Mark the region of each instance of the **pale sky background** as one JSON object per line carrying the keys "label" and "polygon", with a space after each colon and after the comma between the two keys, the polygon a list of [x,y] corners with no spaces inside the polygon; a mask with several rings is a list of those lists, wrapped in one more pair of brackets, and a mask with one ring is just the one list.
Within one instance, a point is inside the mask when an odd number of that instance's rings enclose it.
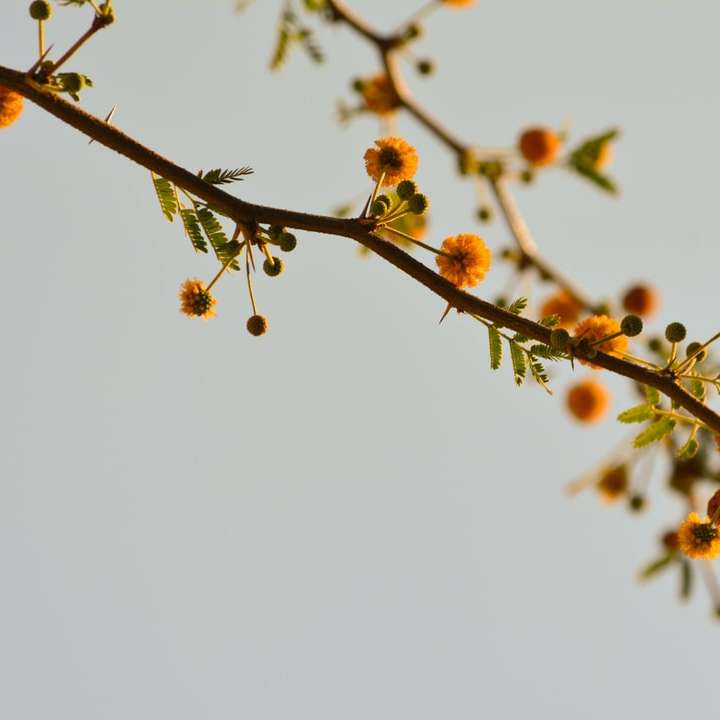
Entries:
{"label": "pale sky background", "polygon": [[[218,317],[205,324],[179,315],[176,294],[184,277],[213,275],[213,259],[195,256],[177,224],[167,224],[157,208],[147,173],[28,104],[21,122],[0,133],[5,278],[0,293],[5,312],[0,381],[0,717],[17,720],[231,719],[346,720],[651,717],[662,720],[710,710],[716,689],[718,632],[701,586],[689,606],[678,606],[674,576],[640,588],[635,573],[657,550],[657,534],[681,515],[655,479],[650,508],[641,518],[601,506],[592,493],[570,501],[562,489],[625,435],[613,420],[590,430],[573,425],[562,410],[569,370],[557,374],[553,399],[534,386],[514,388],[509,367],[494,375],[488,368],[486,335],[456,316],[438,328],[442,302],[379,260],[360,261],[349,240],[303,234],[282,279],[258,278],[257,292],[272,331],[260,341],[246,334],[247,298],[239,277],[220,284]],[[717,170],[720,166],[717,35],[719,3],[645,0],[483,0],[470,10],[437,13],[417,54],[436,57],[439,71],[428,81],[409,75],[416,92],[454,131],[483,145],[510,145],[524,124],[572,121],[577,137],[619,123],[625,131],[613,169],[625,192],[616,201],[561,173],[550,173],[518,199],[544,252],[593,294],[618,294],[630,280],[647,277],[663,289],[662,323],[682,318],[695,338],[717,330]],[[71,66],[95,80],[82,105],[100,116],[117,103],[117,125],[189,169],[251,164],[257,172],[234,190],[249,200],[323,212],[369,188],[361,154],[379,132],[371,117],[341,129],[334,119],[335,100],[348,95],[349,79],[376,70],[375,54],[348,30],[323,26],[318,37],[330,61],[318,70],[298,51],[280,75],[266,69],[280,1],[258,0],[245,15],[234,14],[232,0],[197,2],[116,0],[118,23],[84,49]],[[473,222],[472,187],[457,180],[447,152],[407,117],[398,129],[421,150],[420,183],[432,199],[432,241],[460,231],[481,231],[494,249],[508,242],[501,223],[482,229]],[[0,63],[24,69],[34,60],[35,33],[24,2],[1,2]],[[355,0],[354,6],[379,25],[390,28],[418,6],[410,1]],[[86,27],[88,10],[60,8],[47,31],[62,48]],[[508,272],[498,264],[481,293],[492,298]],[[614,414],[630,402],[624,382],[613,382]]]}

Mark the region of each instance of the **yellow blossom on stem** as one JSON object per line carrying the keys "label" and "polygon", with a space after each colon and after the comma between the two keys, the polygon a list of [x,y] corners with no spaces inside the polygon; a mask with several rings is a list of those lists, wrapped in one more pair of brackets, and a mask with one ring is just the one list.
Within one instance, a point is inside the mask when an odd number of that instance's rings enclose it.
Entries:
{"label": "yellow blossom on stem", "polygon": [[707,516],[701,520],[697,513],[691,512],[678,529],[678,541],[681,551],[691,558],[712,560],[720,556],[720,532]]}
{"label": "yellow blossom on stem", "polygon": [[24,99],[22,95],[0,84],[0,128],[6,127],[15,122],[22,112]]}
{"label": "yellow blossom on stem", "polygon": [[461,234],[445,238],[440,249],[444,254],[436,256],[436,263],[441,275],[459,288],[473,287],[483,280],[491,264],[491,252],[484,242],[479,236],[472,234]]}
{"label": "yellow blossom on stem", "polygon": [[181,303],[181,312],[190,317],[201,317],[205,320],[216,315],[214,308],[216,300],[206,288],[203,282],[196,278],[192,278],[185,281],[181,286],[179,296]]}
{"label": "yellow blossom on stem", "polygon": [[[613,335],[620,332],[620,323],[616,320],[605,315],[593,315],[578,323],[575,329],[575,338],[587,340],[591,343],[598,341],[605,337]],[[628,342],[626,335],[619,335],[595,346],[597,350],[607,353],[622,353],[627,350]],[[580,358],[579,361],[598,370],[601,367],[587,360]]]}
{"label": "yellow blossom on stem", "polygon": [[377,182],[382,182],[383,187],[394,186],[404,180],[412,179],[417,171],[419,159],[415,148],[399,137],[385,137],[375,141],[376,148],[369,148],[365,153],[364,158],[368,175]]}
{"label": "yellow blossom on stem", "polygon": [[381,73],[362,81],[361,92],[365,108],[370,111],[379,115],[387,115],[393,113],[399,106],[400,102],[390,80],[386,74]]}

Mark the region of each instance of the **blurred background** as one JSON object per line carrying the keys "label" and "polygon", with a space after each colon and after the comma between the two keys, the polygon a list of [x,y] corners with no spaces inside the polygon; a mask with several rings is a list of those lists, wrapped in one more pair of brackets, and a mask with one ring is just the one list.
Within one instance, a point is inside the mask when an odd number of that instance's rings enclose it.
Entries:
{"label": "blurred background", "polygon": [[[195,255],[178,225],[163,220],[147,173],[28,104],[21,121],[0,133],[5,280],[0,287],[5,316],[0,381],[0,570],[4,584],[0,597],[0,715],[16,720],[152,718],[455,718],[534,716],[561,719],[643,715],[670,719],[687,710],[691,692],[705,707],[716,684],[716,626],[702,586],[685,606],[678,602],[675,574],[640,587],[637,569],[658,553],[658,535],[684,512],[656,477],[643,515],[601,505],[593,492],[569,499],[563,487],[598,462],[627,433],[612,416],[635,401],[623,380],[606,377],[614,395],[611,419],[596,428],[579,428],[563,410],[569,367],[553,372],[553,398],[533,384],[517,390],[509,366],[490,371],[485,330],[454,314],[438,327],[443,302],[377,258],[362,260],[349,240],[302,233],[281,279],[257,278],[258,306],[270,319],[270,333],[258,340],[244,331],[249,309],[242,277],[225,278],[218,287],[218,317],[204,324],[178,313],[177,289],[185,277],[214,275],[214,259]],[[661,289],[663,306],[655,327],[683,319],[694,339],[718,330],[714,307],[720,250],[715,237],[720,104],[716,89],[718,4],[714,2],[482,0],[470,9],[437,11],[415,51],[438,63],[431,79],[407,73],[416,96],[461,137],[485,146],[512,145],[523,126],[569,122],[576,139],[617,124],[624,130],[612,171],[624,190],[618,200],[565,173],[550,171],[516,197],[543,252],[593,296],[617,297],[632,280],[647,279]],[[361,154],[379,134],[377,119],[364,115],[345,128],[337,124],[336,99],[350,99],[349,81],[379,69],[373,50],[343,27],[321,26],[317,37],[329,60],[316,68],[299,49],[278,75],[268,71],[280,2],[258,0],[242,15],[227,1],[115,0],[118,22],[84,48],[69,67],[94,79],[81,104],[101,117],[117,103],[117,126],[188,169],[251,165],[257,172],[232,190],[248,200],[322,213],[369,189]],[[480,232],[494,250],[509,243],[503,223],[476,224],[473,185],[456,177],[454,159],[410,118],[400,116],[398,129],[422,154],[418,182],[432,199],[430,242],[461,231]],[[36,57],[36,32],[24,2],[3,3],[0,64],[26,69]],[[380,28],[391,29],[418,8],[412,1],[353,0],[352,6]],[[88,8],[56,8],[47,39],[62,50],[90,23]],[[508,271],[498,261],[479,294],[491,298],[504,286]]]}

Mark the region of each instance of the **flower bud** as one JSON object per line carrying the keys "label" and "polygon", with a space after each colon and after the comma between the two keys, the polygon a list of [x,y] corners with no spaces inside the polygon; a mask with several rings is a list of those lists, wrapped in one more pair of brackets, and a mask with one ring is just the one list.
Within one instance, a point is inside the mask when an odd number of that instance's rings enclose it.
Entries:
{"label": "flower bud", "polygon": [[396,189],[396,193],[401,200],[409,200],[412,196],[416,194],[418,190],[417,185],[414,181],[410,180],[403,180],[397,185]]}
{"label": "flower bud", "polygon": [[45,0],[36,0],[29,5],[29,15],[35,20],[43,21],[47,20],[51,17],[53,8],[51,4]]}
{"label": "flower bud", "polygon": [[268,321],[264,316],[256,314],[250,317],[246,323],[246,327],[249,333],[254,336],[260,336],[266,333],[268,326]]}
{"label": "flower bud", "polygon": [[634,337],[640,334],[643,328],[643,322],[639,316],[630,314],[624,317],[621,323],[621,332],[628,337]]}
{"label": "flower bud", "polygon": [[283,252],[290,252],[294,250],[297,244],[297,239],[293,234],[283,230],[279,237],[279,241],[280,247]]}
{"label": "flower bud", "polygon": [[272,256],[272,262],[268,259],[265,260],[263,264],[263,269],[266,275],[272,277],[276,277],[282,274],[284,270],[285,265],[283,260],[277,257]]}
{"label": "flower bud", "polygon": [[429,205],[428,197],[419,193],[415,193],[407,202],[408,210],[415,215],[421,215],[425,213]]}
{"label": "flower bud", "polygon": [[665,332],[665,336],[668,341],[674,343],[681,342],[685,339],[687,332],[685,326],[679,322],[674,322],[667,325]]}

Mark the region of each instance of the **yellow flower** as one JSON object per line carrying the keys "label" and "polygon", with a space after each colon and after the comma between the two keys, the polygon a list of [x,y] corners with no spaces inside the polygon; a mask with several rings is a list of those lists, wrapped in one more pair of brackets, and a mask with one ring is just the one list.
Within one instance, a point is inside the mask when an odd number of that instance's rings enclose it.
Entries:
{"label": "yellow flower", "polygon": [[573,298],[564,290],[560,290],[549,297],[548,297],[542,305],[540,311],[541,318],[558,315],[560,319],[557,327],[565,327],[576,322],[581,312],[582,308],[577,301]]}
{"label": "yellow flower", "polygon": [[365,153],[364,157],[368,175],[377,182],[384,175],[382,183],[383,187],[394,186],[406,179],[410,179],[415,175],[418,165],[418,156],[415,148],[399,137],[385,137],[375,141],[376,148],[369,148]]}
{"label": "yellow flower", "polygon": [[[593,315],[578,323],[575,329],[575,338],[578,339],[582,338],[592,342],[599,340],[604,337],[620,332],[620,323],[616,320],[605,315]],[[627,337],[623,335],[619,336],[606,341],[595,347],[600,351],[607,353],[621,353],[626,351],[628,343]],[[601,369],[599,366],[587,360],[579,359],[582,364],[588,365],[596,369]]]}
{"label": "yellow flower", "polygon": [[474,287],[482,280],[489,269],[491,261],[491,252],[479,236],[471,234],[460,234],[445,239],[442,244],[441,249],[447,255],[438,255],[435,260],[441,275],[459,288]]}
{"label": "yellow flower", "polygon": [[559,136],[552,131],[544,128],[535,127],[525,130],[521,135],[518,141],[518,146],[521,153],[527,162],[536,167],[542,167],[552,164],[555,160],[559,151],[561,143]]}
{"label": "yellow flower", "polygon": [[214,308],[216,300],[205,287],[204,283],[196,277],[185,281],[181,286],[179,296],[181,303],[181,312],[190,317],[201,317],[205,320],[216,315]]}
{"label": "yellow flower", "polygon": [[387,115],[393,113],[399,106],[399,99],[387,75],[383,73],[381,73],[362,81],[362,87],[361,92],[365,107],[370,111],[379,115]]}
{"label": "yellow flower", "polygon": [[6,127],[15,122],[22,112],[24,99],[22,95],[4,86],[0,85],[0,128]]}
{"label": "yellow flower", "polygon": [[714,559],[720,556],[720,533],[717,527],[711,523],[707,515],[702,521],[697,513],[691,512],[678,529],[678,540],[680,548],[688,557],[695,559]]}
{"label": "yellow flower", "polygon": [[597,422],[606,414],[610,400],[610,395],[605,386],[590,377],[573,385],[568,391],[566,398],[566,406],[571,415],[580,422],[589,423]]}

